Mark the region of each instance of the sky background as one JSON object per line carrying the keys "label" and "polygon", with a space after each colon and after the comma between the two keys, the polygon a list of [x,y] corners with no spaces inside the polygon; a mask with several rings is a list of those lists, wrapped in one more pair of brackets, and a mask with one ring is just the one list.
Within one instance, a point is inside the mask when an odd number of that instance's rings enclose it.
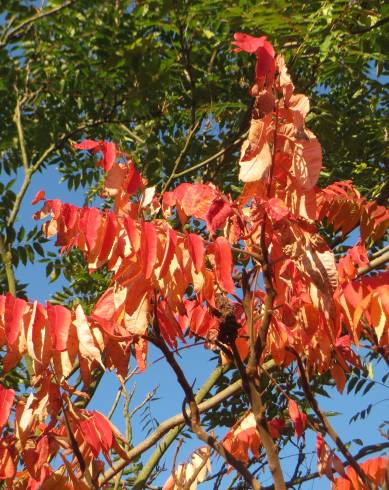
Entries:
{"label": "sky background", "polygon": [[[331,398],[319,397],[318,402],[324,410],[339,412],[331,421],[345,443],[359,438],[365,445],[384,441],[377,428],[385,419],[389,419],[389,387],[377,383],[366,396],[361,396],[362,389],[358,395],[339,394],[335,389],[331,391]],[[156,389],[157,400],[150,403],[137,413],[133,420],[133,445],[139,442],[147,435],[142,429],[141,417],[145,415],[156,424],[180,412],[183,399],[183,393],[166,361],[159,360],[160,354],[151,347],[148,360],[149,366],[145,372],[134,376],[128,385],[128,392],[135,383],[135,393],[129,410],[138,406],[152,390]],[[35,224],[31,216],[40,206],[31,207],[31,201],[38,190],[45,189],[47,198],[56,198],[78,205],[83,205],[85,195],[83,191],[69,192],[65,183],[60,183],[60,175],[55,167],[50,167],[39,174],[35,175],[25,198],[19,222],[28,229]],[[54,283],[50,283],[45,275],[45,267],[37,262],[25,267],[21,265],[17,271],[18,280],[29,283],[27,291],[30,299],[45,302],[66,283],[62,277]],[[195,389],[201,386],[216,365],[214,354],[200,346],[182,350],[180,362],[190,383],[194,382]],[[99,388],[88,408],[95,409],[107,414],[112,406],[119,384],[114,373],[107,373],[100,384]],[[303,467],[316,472],[315,436],[309,429],[306,433],[308,454]],[[287,478],[293,474],[297,450],[291,447],[281,453],[282,463]],[[185,443],[181,449],[177,458],[177,463],[185,461],[193,450],[201,446],[200,442],[191,440]],[[177,446],[175,442],[164,459],[167,470],[155,483],[161,486],[170,473],[174,452]],[[306,483],[302,488],[323,490],[330,488],[330,482],[325,478]],[[121,401],[112,420],[117,427],[124,433],[123,406]],[[373,407],[369,417],[350,424],[349,420],[357,412],[367,407],[371,403]],[[374,380],[380,382],[382,377],[386,372],[384,364],[373,366]],[[266,473],[259,476],[263,485],[271,484],[271,476]],[[361,447],[355,442],[351,442],[350,451],[355,454]],[[208,482],[199,487],[205,490],[213,489],[213,482]],[[53,238],[47,246],[51,251],[57,251]],[[220,489],[227,488],[227,481],[233,476],[233,472]],[[228,431],[224,429],[216,434],[220,437]],[[143,455],[144,462],[153,449]],[[334,445],[326,438],[331,448]],[[134,358],[131,366],[135,367]]]}

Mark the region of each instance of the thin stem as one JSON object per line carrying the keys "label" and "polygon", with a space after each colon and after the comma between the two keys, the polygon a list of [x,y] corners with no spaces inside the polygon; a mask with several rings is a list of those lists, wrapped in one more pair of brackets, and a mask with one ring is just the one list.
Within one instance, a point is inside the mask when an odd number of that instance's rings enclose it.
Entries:
{"label": "thin stem", "polygon": [[146,141],[129,128],[123,123],[122,123],[118,125],[120,126],[119,127],[129,135],[129,137],[138,143],[142,145],[145,145]]}
{"label": "thin stem", "polygon": [[[353,456],[353,459],[357,461],[371,454],[374,454],[389,448],[389,442],[379,444],[366,446]],[[291,488],[301,484],[308,481],[319,478],[322,476],[319,472],[315,472],[310,474],[300,477],[293,478],[286,483],[287,488]],[[263,490],[274,490],[274,485],[263,487]],[[350,464],[347,460],[342,462],[343,466],[346,467],[350,466]],[[334,469],[332,473],[335,473]]]}
{"label": "thin stem", "polygon": [[368,266],[359,270],[357,276],[358,277],[363,275],[371,271],[384,265],[388,262],[389,262],[389,249],[388,251],[384,253],[378,257],[370,261]]}
{"label": "thin stem", "polygon": [[0,46],[2,47],[21,35],[23,30],[25,30],[31,26],[35,22],[52,15],[57,13],[71,5],[75,3],[78,0],[68,0],[62,4],[49,10],[42,11],[34,15],[22,22],[14,28],[7,31],[3,38],[0,42]]}
{"label": "thin stem", "polygon": [[191,142],[202,120],[202,116],[192,127],[189,132],[186,139],[184,146],[179,154],[176,159],[174,163],[173,169],[168,179],[164,185],[161,194],[163,194],[168,188],[171,182],[176,176],[176,171],[186,155]]}
{"label": "thin stem", "polygon": [[370,480],[353,457],[330,423],[328,418],[321,410],[310,388],[309,384],[302,361],[297,352],[293,350],[298,365],[302,387],[306,397],[312,408],[324,426],[326,432],[330,437],[343,455],[367,487],[368,489],[372,488]]}
{"label": "thin stem", "polygon": [[162,338],[150,337],[149,340],[164,353],[167,361],[176,375],[177,380],[184,392],[186,400],[189,406],[190,416],[187,421],[191,427],[196,436],[214,450],[228,463],[236,469],[248,483],[252,486],[253,490],[260,490],[261,487],[259,483],[248,470],[243,462],[238,460],[212,435],[206,432],[202,427],[200,421],[200,412],[191,387],[184,374],[180,366],[177,362],[173,354],[164,342]]}
{"label": "thin stem", "polygon": [[211,156],[199,163],[194,165],[187,169],[175,174],[174,177],[175,178],[181,177],[198,169],[217,159],[222,156],[232,148],[236,146],[242,142],[247,136],[247,132],[238,138],[225,148]]}
{"label": "thin stem", "polygon": [[8,290],[13,296],[16,296],[16,284],[12,261],[12,255],[10,250],[8,246],[4,242],[3,238],[0,234],[0,255],[3,262],[7,280]]}
{"label": "thin stem", "polygon": [[[144,486],[150,474],[168,448],[176,438],[182,429],[185,419],[183,414],[180,413],[160,423],[155,431],[140,443],[129,451],[126,459],[121,459],[117,462],[100,478],[99,485],[102,486],[111,480],[113,476],[119,472],[136,458],[157,443],[165,434],[169,433],[164,440],[154,452],[149,459],[138,476],[134,484],[133,490],[141,490]],[[238,380],[206,401],[202,401],[209,393],[223,374],[229,370],[230,366],[218,366],[200,389],[195,397],[198,407],[200,413],[206,412],[215,407],[228,398],[242,391],[242,379]],[[275,361],[271,360],[265,363],[266,368],[269,370],[275,367]]]}
{"label": "thin stem", "polygon": [[[21,118],[21,103],[19,97],[17,96],[15,111],[13,120],[14,120],[17,130],[20,150],[24,169],[27,170],[29,166],[29,162],[27,152],[24,134],[24,131]],[[16,86],[15,89],[16,92]]]}

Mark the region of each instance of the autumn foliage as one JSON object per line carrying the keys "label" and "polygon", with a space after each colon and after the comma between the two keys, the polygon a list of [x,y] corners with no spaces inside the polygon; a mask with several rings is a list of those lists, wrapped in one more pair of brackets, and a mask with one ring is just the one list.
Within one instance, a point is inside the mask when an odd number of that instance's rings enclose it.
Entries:
{"label": "autumn foliage", "polygon": [[[327,373],[342,393],[351,369],[361,364],[357,349],[361,343],[389,358],[389,270],[370,275],[368,246],[383,237],[389,223],[389,211],[362,197],[348,180],[320,189],[318,181],[323,163],[322,149],[317,137],[304,124],[310,108],[307,96],[296,93],[282,55],[277,55],[268,40],[240,33],[235,35],[235,49],[256,55],[255,81],[249,93],[254,99],[250,128],[241,148],[238,168],[243,191],[235,198],[218,190],[212,183],[182,183],[161,195],[143,179],[132,158],[111,142],[84,140],[74,146],[77,150],[94,152],[105,174],[102,196],[108,204],[102,208],[80,207],[38,194],[33,203],[43,202],[34,219],[44,220],[43,234],[54,238],[62,254],[75,247],[82,252],[90,272],[105,267],[112,276],[111,285],[89,310],[23,300],[9,294],[0,298],[0,344],[5,351],[4,372],[11,370],[27,356],[31,362],[31,392],[27,398],[0,384],[0,477],[8,488],[44,489],[55,488],[73,489],[98,488],[114,453],[127,460],[123,437],[104,414],[77,407],[72,396],[88,396],[67,383],[78,367],[86,387],[96,369],[113,370],[122,382],[128,374],[130,360],[133,356],[140,370],[147,369],[147,352],[150,341],[164,352],[201,338],[206,348],[220,353],[221,363],[238,366],[250,408],[215,446],[202,445],[189,461],[179,464],[164,486],[165,490],[203,481],[210,468],[211,451],[230,453],[234,471],[264,450],[271,459],[271,449],[285,433],[300,439],[308,429],[317,432],[318,471],[332,480],[335,489],[368,488],[335,440],[329,448],[331,433],[325,421],[313,423],[293,395],[285,392],[287,411],[261,422],[254,409],[257,395],[250,395],[266,361],[279,369],[295,364],[302,379]],[[326,228],[343,236],[358,228],[360,241],[341,256],[336,256],[322,229]],[[363,475],[377,486],[385,480],[386,458],[377,458],[360,465]],[[191,404],[188,425],[202,439],[195,409]]]}

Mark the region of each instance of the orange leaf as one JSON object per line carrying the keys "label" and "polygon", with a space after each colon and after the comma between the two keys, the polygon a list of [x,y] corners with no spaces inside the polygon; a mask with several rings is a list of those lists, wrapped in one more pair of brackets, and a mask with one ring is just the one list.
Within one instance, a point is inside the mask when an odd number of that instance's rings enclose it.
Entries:
{"label": "orange leaf", "polygon": [[289,399],[288,406],[289,413],[294,425],[296,437],[300,438],[303,433],[305,429],[307,418],[306,414],[300,411],[297,404],[293,399]]}
{"label": "orange leaf", "polygon": [[5,389],[0,383],[0,431],[8,420],[13,403],[15,396],[15,391],[11,389]]}
{"label": "orange leaf", "polygon": [[141,243],[140,256],[141,254],[141,261],[144,271],[145,279],[149,279],[151,276],[153,271],[157,256],[157,236],[155,227],[152,223],[148,222],[142,222]]}
{"label": "orange leaf", "polygon": [[227,240],[223,237],[218,237],[214,243],[215,257],[216,273],[218,281],[222,288],[227,291],[231,293],[234,289],[234,283],[232,279],[232,269],[233,265],[231,249],[230,245]]}

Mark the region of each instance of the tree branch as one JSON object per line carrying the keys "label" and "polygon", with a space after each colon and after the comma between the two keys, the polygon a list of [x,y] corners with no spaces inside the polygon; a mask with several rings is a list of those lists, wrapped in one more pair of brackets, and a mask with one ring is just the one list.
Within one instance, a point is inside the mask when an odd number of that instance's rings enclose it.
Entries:
{"label": "tree branch", "polygon": [[361,268],[358,272],[357,277],[359,277],[371,271],[384,265],[388,262],[389,262],[389,250],[378,257],[374,259],[369,262],[369,265],[364,268]]}
{"label": "tree branch", "polygon": [[371,487],[371,482],[360,466],[353,457],[330,423],[328,418],[321,410],[310,388],[309,384],[302,361],[298,353],[292,349],[291,350],[295,355],[299,370],[302,388],[309,403],[316,414],[321,421],[326,432],[330,437],[343,455],[364,483],[369,490]]}
{"label": "tree branch", "polygon": [[242,135],[225,148],[211,156],[199,163],[194,165],[191,167],[178,173],[174,174],[174,178],[182,177],[183,176],[206,165],[222,156],[232,148],[243,142],[247,135],[247,131],[246,133]]}
{"label": "tree branch", "polygon": [[[133,490],[141,490],[146,482],[153,469],[182,429],[185,422],[183,412],[167,419],[158,425],[158,428],[148,437],[141,442],[127,453],[127,459],[122,459],[117,462],[100,477],[99,484],[100,487],[110,481],[112,477],[133,461],[137,457],[152,447],[162,437],[169,432],[167,436],[164,440],[154,452],[135,481]],[[211,375],[198,392],[195,398],[198,405],[198,409],[200,413],[206,412],[215,407],[228,398],[242,391],[242,381],[239,379],[226,388],[207,400],[202,402],[205,397],[215,385],[220,378],[229,368],[228,366],[219,366]],[[274,368],[275,364],[272,359],[264,364],[268,370]],[[187,417],[190,412],[186,409]]]}
{"label": "tree branch", "polygon": [[161,194],[165,192],[176,175],[176,171],[186,155],[191,142],[198,128],[202,121],[202,117],[193,125],[188,134],[183,148],[178,156],[175,161],[173,169],[168,179],[164,185],[162,189]]}
{"label": "tree branch", "polygon": [[128,134],[131,139],[142,145],[145,145],[146,141],[129,128],[123,123],[119,124],[120,128]]}
{"label": "tree branch", "polygon": [[[260,484],[247,468],[245,464],[238,460],[212,435],[208,433],[202,428],[200,420],[200,412],[191,387],[185,376],[183,371],[163,339],[160,337],[149,337],[149,340],[157,347],[158,347],[165,356],[168,363],[176,375],[177,380],[185,394],[185,400],[189,406],[190,417],[187,417],[187,412],[183,414],[195,435],[216,452],[243,477],[254,490],[260,490]],[[155,328],[158,335],[158,324],[155,315]]]}
{"label": "tree branch", "polygon": [[15,277],[13,269],[12,260],[12,256],[11,252],[9,248],[5,243],[2,236],[0,234],[0,254],[2,261],[4,265],[8,287],[8,291],[14,296],[16,296],[16,284]]}
{"label": "tree branch", "polygon": [[[379,444],[366,446],[363,448],[356,454],[352,457],[356,460],[359,460],[366,456],[379,452],[385,449],[389,448],[389,442]],[[318,478],[323,477],[317,472],[315,472],[301,477],[293,478],[286,483],[287,488],[290,488],[308,481]],[[274,485],[270,485],[262,488],[262,490],[275,490]],[[349,462],[346,459],[343,463],[343,466],[346,467],[350,466]],[[335,473],[335,471],[332,472]]]}
{"label": "tree branch", "polygon": [[24,132],[21,117],[21,105],[19,97],[17,96],[16,106],[13,119],[15,123],[17,130],[19,143],[21,154],[23,166],[26,171],[29,166],[29,162],[27,152],[24,135]]}
{"label": "tree branch", "polygon": [[356,30],[350,30],[350,34],[363,34],[372,30],[385,24],[389,22],[389,17],[386,17],[381,19],[372,25],[372,26]]}
{"label": "tree branch", "polygon": [[41,11],[22,22],[19,25],[5,33],[2,40],[0,42],[0,47],[4,47],[6,45],[11,41],[21,36],[23,31],[30,27],[33,23],[38,21],[46,17],[53,15],[70,6],[78,0],[67,0],[62,4],[49,10]]}

